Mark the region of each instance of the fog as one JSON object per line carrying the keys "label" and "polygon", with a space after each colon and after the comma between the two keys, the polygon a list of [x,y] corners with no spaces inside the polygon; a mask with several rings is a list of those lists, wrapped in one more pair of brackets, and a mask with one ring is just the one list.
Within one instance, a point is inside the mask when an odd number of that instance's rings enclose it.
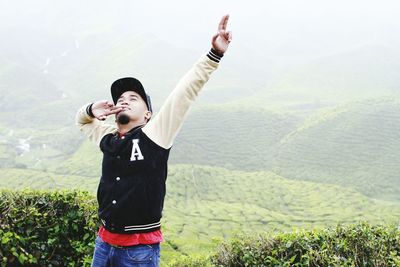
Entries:
{"label": "fog", "polygon": [[[400,94],[400,16],[400,3],[391,0],[375,1],[319,1],[315,0],[297,1],[292,0],[272,1],[156,1],[52,1],[48,0],[30,1],[0,1],[0,31],[2,38],[0,45],[0,63],[9,70],[0,77],[0,94],[7,95],[3,102],[12,97],[7,88],[32,88],[39,92],[48,81],[56,97],[71,97],[74,90],[81,97],[81,88],[94,88],[86,93],[92,97],[104,97],[96,92],[107,92],[110,82],[125,75],[138,77],[156,96],[154,102],[160,104],[182,74],[202,54],[209,50],[212,36],[216,31],[220,18],[225,14],[230,14],[228,29],[233,32],[233,40],[223,61],[223,67],[215,78],[214,84],[225,90],[212,91],[202,103],[221,103],[251,97],[252,105],[286,107],[293,104],[324,103],[329,106],[363,96],[370,97],[391,94]],[[17,81],[28,72],[34,73],[31,81],[26,80],[23,86]]]}
{"label": "fog", "polygon": [[[77,39],[83,34],[107,30],[117,32],[123,35],[152,34],[164,41],[188,49],[202,51],[209,47],[210,37],[215,31],[221,16],[227,13],[231,15],[229,29],[233,31],[234,39],[231,48],[236,53],[247,53],[260,52],[267,58],[274,58],[285,60],[312,58],[350,50],[356,47],[367,45],[381,45],[395,47],[400,46],[400,4],[396,1],[343,1],[319,1],[315,0],[297,1],[292,0],[276,1],[177,1],[54,1],[45,0],[35,1],[6,1],[1,1],[0,15],[2,38],[2,43],[7,42],[11,29],[18,31],[10,34],[23,35],[33,31],[39,34],[43,32],[51,32]],[[29,34],[24,45],[29,46],[31,36]]]}

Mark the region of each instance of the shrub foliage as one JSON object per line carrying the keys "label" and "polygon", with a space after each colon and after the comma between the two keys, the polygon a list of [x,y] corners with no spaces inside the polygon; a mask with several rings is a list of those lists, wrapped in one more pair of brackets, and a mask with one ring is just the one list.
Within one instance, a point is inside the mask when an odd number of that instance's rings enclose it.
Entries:
{"label": "shrub foliage", "polygon": [[392,266],[400,266],[400,231],[398,227],[392,226],[372,226],[366,223],[361,223],[357,224],[345,226],[339,225],[335,228],[330,229],[296,232],[279,234],[274,236],[268,235],[259,236],[254,238],[239,237],[229,242],[221,245],[218,252],[212,259],[213,265],[220,266],[292,266],[300,267],[311,266],[375,266],[379,267]]}
{"label": "shrub foliage", "polygon": [[0,257],[1,266],[81,266],[90,264],[93,251],[95,236],[97,225],[96,204],[93,195],[80,191],[33,191],[29,190],[19,191],[13,191],[1,190],[0,195]]}

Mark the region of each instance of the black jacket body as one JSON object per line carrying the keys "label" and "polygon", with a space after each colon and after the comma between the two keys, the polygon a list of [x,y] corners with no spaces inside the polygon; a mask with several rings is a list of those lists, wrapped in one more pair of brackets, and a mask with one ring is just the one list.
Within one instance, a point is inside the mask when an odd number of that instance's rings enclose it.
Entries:
{"label": "black jacket body", "polygon": [[103,153],[102,171],[102,175],[98,189],[97,196],[99,207],[99,216],[104,227],[111,232],[118,233],[138,233],[149,232],[160,229],[160,223],[166,190],[167,164],[170,149],[165,149],[157,145],[145,135],[140,127],[136,127],[120,138],[118,134],[108,134],[104,136],[100,143],[100,147]]}

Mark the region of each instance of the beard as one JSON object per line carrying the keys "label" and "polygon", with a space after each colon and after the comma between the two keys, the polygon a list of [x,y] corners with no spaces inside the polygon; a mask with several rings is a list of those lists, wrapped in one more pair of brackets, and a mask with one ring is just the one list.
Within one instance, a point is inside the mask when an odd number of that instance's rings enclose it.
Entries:
{"label": "beard", "polygon": [[129,123],[130,121],[130,117],[126,114],[121,112],[121,114],[120,112],[117,116],[117,123],[123,125],[125,125]]}

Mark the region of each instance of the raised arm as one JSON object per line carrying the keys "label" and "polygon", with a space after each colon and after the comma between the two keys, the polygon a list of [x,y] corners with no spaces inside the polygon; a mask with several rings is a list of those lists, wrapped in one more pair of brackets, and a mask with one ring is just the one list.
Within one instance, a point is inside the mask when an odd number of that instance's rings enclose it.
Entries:
{"label": "raised arm", "polygon": [[211,41],[212,47],[211,51],[205,56],[201,57],[200,59],[178,83],[161,108],[158,114],[148,122],[143,131],[150,139],[160,146],[167,149],[171,147],[175,138],[182,126],[184,120],[192,104],[196,99],[198,94],[204,85],[208,80],[212,72],[217,69],[220,60],[227,49],[232,39],[231,31],[227,31],[227,24],[229,19],[229,15],[224,15],[221,20],[218,27],[218,32],[213,36]]}

